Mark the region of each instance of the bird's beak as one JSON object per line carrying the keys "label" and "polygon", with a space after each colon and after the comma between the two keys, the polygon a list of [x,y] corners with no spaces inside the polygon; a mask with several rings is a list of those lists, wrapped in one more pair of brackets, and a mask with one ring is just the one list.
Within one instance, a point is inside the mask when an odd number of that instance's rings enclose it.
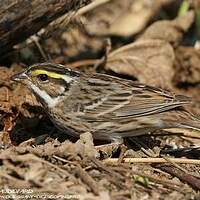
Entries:
{"label": "bird's beak", "polygon": [[28,78],[27,77],[27,76],[25,72],[21,72],[17,74],[16,74],[11,77],[11,80],[14,81],[20,82]]}

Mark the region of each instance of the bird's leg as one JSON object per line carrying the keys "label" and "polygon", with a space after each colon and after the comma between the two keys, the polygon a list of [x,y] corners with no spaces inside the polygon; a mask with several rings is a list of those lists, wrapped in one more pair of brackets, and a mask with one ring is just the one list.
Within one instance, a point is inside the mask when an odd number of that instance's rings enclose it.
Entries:
{"label": "bird's leg", "polygon": [[141,140],[136,137],[132,137],[128,139],[135,145],[140,148],[141,151],[145,154],[147,155],[145,156],[152,157],[157,157],[158,155],[158,154],[154,152],[154,151],[149,148],[151,147],[149,147]]}
{"label": "bird's leg", "polygon": [[110,144],[107,144],[96,146],[96,150],[103,156],[100,157],[106,158],[110,157],[119,150],[120,150],[119,161],[119,162],[123,162],[122,161],[124,157],[125,151],[126,153],[127,147],[122,143],[124,142],[123,138],[116,138],[115,140],[114,138]]}
{"label": "bird's leg", "polygon": [[118,159],[118,163],[122,163],[123,159],[125,155],[125,153],[127,149],[127,147],[124,143],[124,139],[122,138],[115,138],[114,137],[113,142],[118,143],[118,148],[120,151],[119,158]]}
{"label": "bird's leg", "polygon": [[99,145],[95,147],[98,152],[100,153],[100,157],[103,159],[111,157],[119,148],[120,144],[118,143],[113,143],[115,142],[107,144],[101,145]]}
{"label": "bird's leg", "polygon": [[120,149],[120,154],[118,159],[118,163],[122,163],[123,160],[125,156],[125,154],[127,150],[127,146],[123,143],[122,144],[121,143],[119,147]]}

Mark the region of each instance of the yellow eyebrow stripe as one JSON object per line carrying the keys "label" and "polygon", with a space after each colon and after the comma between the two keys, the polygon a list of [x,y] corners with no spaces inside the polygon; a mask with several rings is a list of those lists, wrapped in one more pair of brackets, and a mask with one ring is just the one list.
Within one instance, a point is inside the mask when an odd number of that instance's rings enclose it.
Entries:
{"label": "yellow eyebrow stripe", "polygon": [[54,72],[50,72],[45,70],[36,70],[32,71],[33,76],[34,75],[45,74],[49,76],[49,77],[56,78],[63,78],[63,75],[62,74],[58,74]]}

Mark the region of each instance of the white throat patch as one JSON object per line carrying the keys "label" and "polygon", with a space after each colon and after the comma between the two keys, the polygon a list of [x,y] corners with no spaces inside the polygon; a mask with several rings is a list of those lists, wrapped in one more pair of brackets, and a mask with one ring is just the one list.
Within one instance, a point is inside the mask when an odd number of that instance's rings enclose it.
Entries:
{"label": "white throat patch", "polygon": [[51,108],[57,105],[57,103],[59,103],[62,97],[60,96],[53,98],[46,92],[41,90],[39,89],[41,88],[39,88],[33,84],[30,84],[30,86],[36,94],[38,94],[40,97],[41,98],[45,101],[49,108]]}

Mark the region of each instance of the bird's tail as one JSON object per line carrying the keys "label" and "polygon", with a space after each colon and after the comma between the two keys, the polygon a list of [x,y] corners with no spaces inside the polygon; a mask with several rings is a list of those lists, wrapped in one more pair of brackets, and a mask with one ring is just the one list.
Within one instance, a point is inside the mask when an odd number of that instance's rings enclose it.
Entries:
{"label": "bird's tail", "polygon": [[180,123],[180,128],[192,129],[200,132],[200,120],[198,121],[188,121],[190,120]]}
{"label": "bird's tail", "polygon": [[176,124],[176,126],[177,128],[190,129],[197,131],[199,131],[200,133],[200,116],[196,115],[193,114],[185,110],[182,110],[179,115],[176,114],[177,119],[176,123],[175,121],[172,123]]}
{"label": "bird's tail", "polygon": [[[200,134],[200,116],[196,116],[189,112],[185,110],[175,110],[173,111],[167,112],[145,117],[139,117],[135,123],[133,120],[133,122],[128,125],[130,126],[120,126],[120,128],[116,129],[115,132],[111,133],[113,137],[117,136],[124,137],[130,137],[135,136],[144,135],[148,134],[157,130],[161,130],[162,129],[174,132],[174,128],[176,133],[177,132],[177,128],[180,129],[184,129],[193,130],[198,133]],[[138,123],[142,125],[138,126]]]}

